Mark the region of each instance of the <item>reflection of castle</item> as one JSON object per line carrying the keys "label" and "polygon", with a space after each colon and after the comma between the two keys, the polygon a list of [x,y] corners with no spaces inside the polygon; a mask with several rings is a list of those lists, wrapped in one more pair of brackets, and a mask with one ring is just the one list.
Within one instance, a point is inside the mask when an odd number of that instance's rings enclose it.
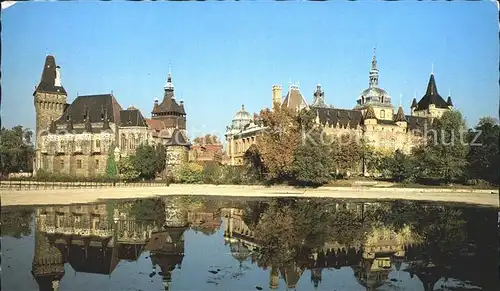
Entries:
{"label": "reflection of castle", "polygon": [[60,281],[64,275],[64,264],[69,263],[76,272],[110,275],[121,260],[134,261],[139,258],[143,250],[150,251],[153,266],[159,265],[162,271],[158,274],[162,276],[167,291],[171,278],[171,272],[176,266],[181,264],[184,253],[184,245],[183,234],[188,224],[187,217],[176,205],[169,202],[165,208],[165,225],[158,225],[153,221],[139,221],[130,217],[126,211],[121,211],[112,204],[100,204],[47,207],[37,208],[35,218],[35,253],[32,264],[32,273],[39,285],[40,291],[51,290],[58,290]]}
{"label": "reflection of castle", "polygon": [[[302,275],[308,269],[311,273],[311,280],[316,288],[322,280],[322,270],[326,268],[339,268],[349,266],[353,268],[357,282],[368,290],[374,290],[382,285],[387,281],[389,273],[393,266],[399,271],[402,259],[405,255],[405,246],[415,241],[408,227],[398,232],[382,226],[373,226],[371,230],[362,240],[351,245],[344,245],[334,241],[325,243],[324,247],[308,254],[301,255],[298,259],[285,266],[270,266],[270,289],[279,289],[280,275],[289,289],[294,289]],[[225,227],[224,236],[226,241],[229,245],[234,257],[241,263],[250,257],[251,252],[256,251],[261,247],[255,237],[255,233],[244,220],[242,210],[233,208],[221,210]],[[370,206],[365,203],[338,203],[334,209],[348,209],[354,212],[356,217],[362,218],[366,208]]]}

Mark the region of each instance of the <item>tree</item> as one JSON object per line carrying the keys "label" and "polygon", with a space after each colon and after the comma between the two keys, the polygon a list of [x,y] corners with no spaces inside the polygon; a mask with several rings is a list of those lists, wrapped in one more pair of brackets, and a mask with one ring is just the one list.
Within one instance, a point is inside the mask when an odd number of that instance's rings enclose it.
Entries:
{"label": "tree", "polygon": [[342,173],[344,174],[350,171],[355,171],[362,161],[363,155],[363,148],[360,142],[358,142],[357,137],[353,134],[344,134],[340,136],[333,139],[332,148],[333,158],[336,169],[338,173]]}
{"label": "tree", "polygon": [[264,177],[265,170],[265,166],[262,160],[262,157],[259,151],[259,148],[253,143],[249,148],[244,155],[244,164],[246,167],[249,178],[254,180],[261,181]]}
{"label": "tree", "polygon": [[334,163],[332,155],[332,150],[330,137],[326,136],[325,132],[319,129],[314,129],[316,130],[309,131],[308,135],[294,153],[293,170],[293,177],[296,182],[301,185],[315,186],[327,183],[331,180],[331,174],[334,168]]}
{"label": "tree", "polygon": [[418,161],[417,166],[418,171],[422,177],[440,179],[449,182],[461,177],[467,164],[466,156],[468,151],[468,147],[464,139],[465,129],[465,123],[459,111],[448,111],[443,114],[441,118],[435,118],[430,130],[426,134],[426,142],[414,150],[415,159]]}
{"label": "tree", "polygon": [[199,137],[197,137],[193,140],[194,144],[201,145],[209,144],[208,145],[220,144],[220,142],[217,136],[216,135],[206,134],[206,135]]}
{"label": "tree", "polygon": [[165,146],[161,144],[157,144],[155,147],[156,155],[156,173],[161,173],[165,170],[166,164],[166,150]]}
{"label": "tree", "polygon": [[139,171],[141,178],[149,179],[153,179],[157,174],[162,172],[165,168],[166,150],[163,145],[159,144],[154,147],[150,145],[144,144],[140,144],[136,149],[135,155],[131,157],[131,160],[135,169]]}
{"label": "tree", "polygon": [[186,163],[182,165],[177,169],[176,173],[176,177],[179,182],[183,183],[194,184],[203,182],[203,166],[200,165],[195,163]]}
{"label": "tree", "polygon": [[259,124],[265,127],[263,134],[257,137],[257,141],[258,149],[261,155],[262,161],[266,168],[266,177],[268,180],[281,181],[286,181],[293,175],[293,168],[294,154],[301,140],[300,125],[297,119],[297,113],[291,109],[284,106],[278,106],[273,110],[265,109],[260,112],[258,120]]}
{"label": "tree", "polygon": [[490,117],[485,117],[480,119],[475,129],[470,131],[469,138],[470,151],[469,152],[467,158],[469,165],[467,170],[469,177],[476,179],[482,179],[494,184],[498,184],[499,182],[500,157],[499,150],[499,146],[500,126],[497,120]]}
{"label": "tree", "polygon": [[392,156],[386,157],[382,159],[379,170],[389,176],[396,181],[400,182],[413,179],[415,176],[415,165],[413,160],[411,156],[404,154],[401,150],[396,150]]}
{"label": "tree", "polygon": [[26,129],[19,125],[10,129],[0,128],[0,173],[21,172],[19,171],[30,172],[34,169],[33,168],[34,147],[32,141],[33,134],[31,130]]}
{"label": "tree", "polygon": [[117,165],[115,160],[114,149],[115,148],[114,144],[111,144],[108,150],[108,154],[106,164],[106,174],[108,177],[113,179],[116,178],[117,174]]}
{"label": "tree", "polygon": [[131,181],[135,180],[140,177],[140,173],[135,167],[132,161],[133,157],[122,157],[118,163],[119,174],[120,178],[127,181]]}

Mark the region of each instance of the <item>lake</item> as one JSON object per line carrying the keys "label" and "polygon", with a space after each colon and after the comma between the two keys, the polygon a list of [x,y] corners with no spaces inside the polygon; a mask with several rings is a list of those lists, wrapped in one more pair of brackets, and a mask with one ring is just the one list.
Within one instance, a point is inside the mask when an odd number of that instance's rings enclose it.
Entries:
{"label": "lake", "polygon": [[433,202],[275,198],[238,198],[191,196],[169,196],[160,198],[104,201],[87,204],[16,207],[2,207],[2,228],[1,282],[2,290],[58,290],[62,291],[97,290],[499,290],[499,218],[497,209],[459,204],[445,204]]}

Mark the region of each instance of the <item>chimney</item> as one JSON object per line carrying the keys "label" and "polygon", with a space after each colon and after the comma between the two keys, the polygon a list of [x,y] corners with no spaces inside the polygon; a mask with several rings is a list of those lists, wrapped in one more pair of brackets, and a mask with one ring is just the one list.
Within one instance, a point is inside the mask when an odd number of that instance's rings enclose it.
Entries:
{"label": "chimney", "polygon": [[54,83],[54,86],[59,87],[61,87],[60,69],[60,68],[58,65],[56,68],[56,75]]}
{"label": "chimney", "polygon": [[281,85],[273,85],[272,88],[272,106],[273,110],[275,108],[275,104],[278,103],[280,106],[281,104],[282,100],[282,89]]}

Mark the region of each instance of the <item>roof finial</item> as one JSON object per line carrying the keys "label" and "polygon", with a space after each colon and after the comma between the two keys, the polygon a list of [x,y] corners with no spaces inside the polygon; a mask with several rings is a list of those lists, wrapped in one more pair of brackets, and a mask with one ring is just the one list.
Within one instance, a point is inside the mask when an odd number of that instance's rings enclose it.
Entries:
{"label": "roof finial", "polygon": [[289,80],[288,85],[289,83],[289,89],[291,89],[292,85],[292,79],[290,76]]}
{"label": "roof finial", "polygon": [[434,72],[434,62],[432,62],[431,69],[431,73],[433,76]]}
{"label": "roof finial", "polygon": [[168,73],[171,74],[171,63],[169,63],[169,68]]}
{"label": "roof finial", "polygon": [[449,96],[451,96],[451,88],[449,87],[448,97]]}
{"label": "roof finial", "polygon": [[376,70],[376,63],[377,65],[376,56],[376,46],[374,46],[373,49],[372,65],[372,69],[375,70]]}
{"label": "roof finial", "polygon": [[243,112],[245,109],[244,104],[242,104],[241,109]]}

